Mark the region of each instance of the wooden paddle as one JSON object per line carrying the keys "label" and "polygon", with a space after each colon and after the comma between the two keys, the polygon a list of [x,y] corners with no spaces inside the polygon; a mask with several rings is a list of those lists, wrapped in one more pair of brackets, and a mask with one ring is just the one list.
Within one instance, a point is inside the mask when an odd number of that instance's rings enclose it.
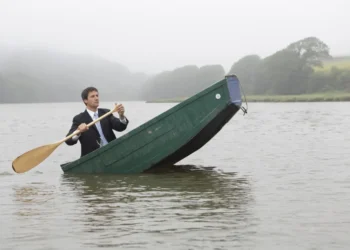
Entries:
{"label": "wooden paddle", "polygon": [[[38,147],[27,152],[23,154],[18,157],[12,162],[12,166],[13,170],[17,173],[23,173],[35,167],[43,161],[60,145],[71,138],[75,135],[80,133],[79,129],[73,133],[60,141],[59,141],[55,143],[42,146]],[[117,111],[120,105],[116,105],[112,110],[95,120],[87,125],[87,127],[89,127],[111,114]]]}

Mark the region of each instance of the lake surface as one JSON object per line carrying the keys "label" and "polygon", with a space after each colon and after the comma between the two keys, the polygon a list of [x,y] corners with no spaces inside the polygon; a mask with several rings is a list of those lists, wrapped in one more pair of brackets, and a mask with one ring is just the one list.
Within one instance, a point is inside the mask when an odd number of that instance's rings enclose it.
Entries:
{"label": "lake surface", "polygon": [[[63,139],[70,127],[73,116],[84,109],[83,103],[53,103],[48,104],[0,104],[0,249],[46,249],[97,249],[101,248],[124,249],[279,249],[350,249],[350,103],[249,103],[248,114],[244,116],[241,111],[204,147],[172,167],[161,172],[133,175],[64,175],[59,165],[80,156],[80,144],[70,147],[63,143],[45,162],[25,174],[15,174],[10,165],[16,157],[33,148]],[[120,136],[176,104],[148,104],[141,102],[123,102],[130,122],[127,131],[115,134]],[[101,107],[112,108],[113,102],[104,102]]]}

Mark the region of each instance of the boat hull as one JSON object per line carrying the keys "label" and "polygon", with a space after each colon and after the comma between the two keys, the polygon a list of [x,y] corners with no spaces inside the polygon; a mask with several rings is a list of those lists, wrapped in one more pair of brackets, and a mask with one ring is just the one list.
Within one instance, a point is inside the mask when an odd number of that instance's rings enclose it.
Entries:
{"label": "boat hull", "polygon": [[67,173],[110,173],[117,174],[140,173],[152,168],[159,168],[166,165],[174,164],[188,156],[199,149],[215,136],[230,119],[237,113],[242,103],[239,82],[237,76],[231,75],[216,83],[211,86],[168,110],[105,146],[73,162],[61,165],[62,170]]}

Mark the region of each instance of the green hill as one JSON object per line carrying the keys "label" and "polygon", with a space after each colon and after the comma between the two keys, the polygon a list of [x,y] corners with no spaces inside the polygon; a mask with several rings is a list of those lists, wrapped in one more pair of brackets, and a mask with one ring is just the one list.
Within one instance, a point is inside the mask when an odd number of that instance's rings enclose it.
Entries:
{"label": "green hill", "polygon": [[0,103],[42,102],[50,102],[81,101],[80,94],[83,89],[89,86],[97,86],[103,101],[141,100],[140,89],[143,84],[148,78],[147,74],[130,72],[128,68],[123,65],[96,56],[62,53],[56,51],[36,50],[19,50],[7,54],[0,50],[0,84],[2,88],[0,92]]}

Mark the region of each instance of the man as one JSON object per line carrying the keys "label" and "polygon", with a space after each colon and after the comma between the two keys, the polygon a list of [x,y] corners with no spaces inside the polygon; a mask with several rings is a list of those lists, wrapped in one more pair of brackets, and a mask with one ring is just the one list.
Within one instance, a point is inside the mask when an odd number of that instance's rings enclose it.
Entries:
{"label": "man", "polygon": [[99,97],[98,90],[94,87],[88,87],[82,91],[81,97],[86,106],[86,110],[83,112],[75,116],[73,119],[72,125],[67,135],[67,136],[78,130],[81,132],[65,142],[68,145],[75,145],[79,139],[81,146],[81,157],[107,144],[116,138],[113,129],[117,131],[124,131],[127,127],[129,121],[124,115],[124,109],[123,105],[118,105],[117,111],[119,115],[119,119],[112,114],[106,117],[88,128],[87,125],[88,124],[99,117],[110,111],[111,110],[98,108],[99,104]]}

